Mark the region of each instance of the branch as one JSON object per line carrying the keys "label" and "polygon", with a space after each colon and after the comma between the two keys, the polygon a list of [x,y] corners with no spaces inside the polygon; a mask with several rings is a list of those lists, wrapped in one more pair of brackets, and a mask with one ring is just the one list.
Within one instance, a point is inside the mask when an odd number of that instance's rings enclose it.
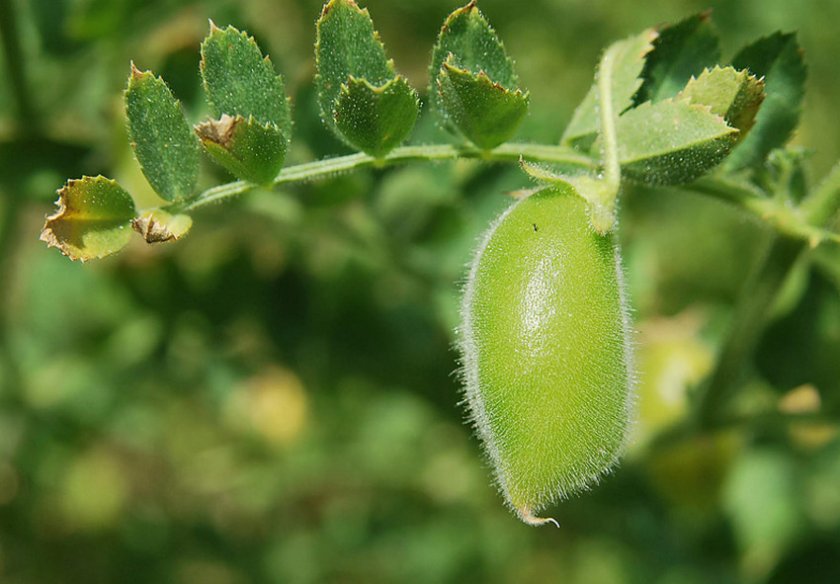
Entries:
{"label": "branch", "polygon": [[[812,248],[826,241],[840,242],[840,236],[823,228],[827,221],[821,217],[832,210],[836,211],[840,201],[840,172],[838,170],[833,190],[828,188],[820,189],[800,208],[793,207],[775,197],[771,197],[753,185],[710,176],[701,178],[682,188],[718,199],[740,208],[772,227],[776,233],[794,239],[806,242]],[[813,210],[808,209],[809,202]]]}
{"label": "branch", "polygon": [[766,318],[787,276],[810,244],[812,248],[827,238],[837,242],[837,234],[823,231],[840,209],[840,165],[838,163],[799,208],[789,208],[775,198],[750,195],[746,188],[702,178],[693,185],[696,190],[734,202],[767,220],[780,233],[773,239],[755,274],[743,289],[727,336],[707,385],[700,392],[697,406],[698,420],[703,426],[709,426],[741,381],[755,347],[766,324]]}
{"label": "branch", "polygon": [[[406,146],[395,149],[383,159],[376,159],[366,154],[360,153],[321,160],[284,168],[273,182],[273,186],[318,180],[365,167],[383,167],[419,161],[441,161],[471,158],[503,162],[517,162],[521,159],[565,165],[582,170],[593,170],[597,167],[591,158],[566,147],[535,144],[508,143],[489,151],[482,151],[471,147],[447,145]],[[201,193],[191,200],[168,207],[167,212],[189,212],[213,203],[221,202],[254,189],[256,185],[242,181],[236,181],[211,188]]]}
{"label": "branch", "polygon": [[[406,146],[395,149],[383,159],[376,159],[363,153],[354,154],[305,163],[284,168],[273,182],[275,186],[320,180],[361,168],[381,168],[413,162],[429,162],[453,160],[461,158],[479,159],[491,162],[518,162],[522,160],[560,165],[572,170],[593,172],[598,169],[597,161],[568,147],[541,144],[507,143],[489,151],[482,151],[469,146],[441,145]],[[808,201],[802,212],[776,201],[752,185],[712,176],[707,176],[681,188],[721,200],[737,207],[769,225],[778,233],[792,239],[806,242],[811,248],[827,240],[840,241],[840,237],[819,227],[820,223],[812,224],[809,220],[837,210],[840,200],[840,164]],[[257,188],[254,184],[242,181],[235,181],[213,187],[186,201],[167,206],[165,210],[172,213],[190,212],[215,203],[221,203]],[[809,203],[813,211],[807,209]]]}

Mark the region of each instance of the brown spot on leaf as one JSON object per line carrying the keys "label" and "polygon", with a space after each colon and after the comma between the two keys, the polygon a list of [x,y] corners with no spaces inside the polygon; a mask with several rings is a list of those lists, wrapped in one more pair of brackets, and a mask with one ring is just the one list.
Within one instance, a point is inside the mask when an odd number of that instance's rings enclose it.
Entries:
{"label": "brown spot on leaf", "polygon": [[160,243],[177,240],[184,236],[189,230],[192,224],[191,218],[186,215],[172,215],[160,210],[154,210],[132,220],[131,224],[133,229],[145,239],[147,243]]}
{"label": "brown spot on leaf", "polygon": [[195,127],[195,131],[201,140],[215,143],[227,149],[230,147],[230,143],[236,128],[240,124],[246,120],[241,116],[231,116],[227,114],[223,114],[220,119],[203,122]]}

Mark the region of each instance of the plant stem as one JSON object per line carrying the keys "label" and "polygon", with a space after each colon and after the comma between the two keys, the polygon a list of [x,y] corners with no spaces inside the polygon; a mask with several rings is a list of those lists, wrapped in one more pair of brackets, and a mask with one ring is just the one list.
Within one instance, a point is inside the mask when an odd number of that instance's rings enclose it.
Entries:
{"label": "plant stem", "polygon": [[697,411],[699,423],[705,427],[712,425],[731,394],[741,381],[759,337],[763,331],[768,313],[790,271],[805,251],[826,237],[822,230],[840,210],[840,164],[838,164],[802,204],[800,213],[783,206],[774,213],[771,208],[780,206],[771,198],[751,197],[746,192],[738,193],[737,186],[703,178],[692,186],[697,190],[727,198],[765,218],[772,217],[769,221],[782,235],[775,235],[759,269],[742,291],[728,335],[719,355],[716,366],[704,390],[700,393]]}
{"label": "plant stem", "polygon": [[[724,179],[712,177],[704,177],[684,187],[698,193],[711,196],[734,205],[752,214],[771,226],[779,234],[804,241],[813,247],[827,240],[838,242],[838,235],[821,228],[827,221],[820,218],[833,203],[835,211],[840,203],[840,196],[835,196],[833,200],[828,196],[821,196],[818,200],[829,199],[829,203],[819,203],[814,196],[808,199],[816,209],[813,213],[803,212],[786,204],[783,199],[770,197],[754,186],[743,183],[735,183]],[[840,194],[828,189],[823,189],[814,194],[821,192]],[[840,192],[840,184],[836,184],[834,189]],[[840,180],[840,171],[836,176]]]}
{"label": "plant stem", "polygon": [[[481,151],[476,148],[447,145],[404,146],[396,149],[382,159],[376,159],[368,155],[360,153],[317,161],[284,168],[273,182],[274,186],[291,183],[311,181],[366,167],[384,167],[416,161],[441,161],[468,158],[482,159],[488,161],[517,162],[521,159],[565,165],[580,169],[595,169],[594,160],[565,147],[536,144],[524,144],[508,143],[490,151]],[[210,204],[223,201],[254,189],[256,185],[242,181],[236,181],[208,189],[189,201],[169,207],[171,212],[189,212]]]}
{"label": "plant stem", "polygon": [[599,132],[602,143],[602,158],[604,162],[604,179],[608,186],[613,198],[617,197],[620,185],[620,166],[618,154],[618,144],[616,126],[617,116],[613,109],[612,94],[612,70],[616,52],[620,47],[614,44],[606,51],[599,64],[597,82],[597,92],[600,127]]}
{"label": "plant stem", "polygon": [[[598,167],[597,161],[564,146],[520,143],[506,143],[490,151],[482,151],[468,146],[438,145],[407,146],[396,149],[381,160],[362,153],[354,154],[305,163],[284,168],[273,182],[272,186],[312,181],[367,167],[379,168],[414,162],[428,162],[454,160],[461,158],[479,159],[490,162],[518,162],[522,160],[563,165],[574,171],[595,171]],[[839,236],[824,231],[808,222],[812,214],[804,214],[770,198],[753,186],[711,176],[702,178],[683,188],[730,203],[769,224],[779,233],[808,243],[811,247],[827,239],[837,240]],[[173,213],[191,212],[214,203],[220,203],[252,190],[258,186],[241,180],[210,188],[186,201],[167,206],[166,210]],[[823,188],[816,190],[823,195],[808,200],[815,209],[813,216],[824,214],[840,205],[840,197],[835,196],[840,189],[840,169],[828,178]]]}
{"label": "plant stem", "polygon": [[20,122],[24,130],[31,130],[33,125],[37,122],[35,110],[26,75],[24,60],[17,24],[14,0],[0,0],[0,36],[7,66],[8,80],[18,112]]}
{"label": "plant stem", "polygon": [[768,314],[786,277],[807,246],[804,242],[785,237],[774,236],[758,269],[741,292],[729,330],[708,383],[700,392],[697,407],[698,422],[704,427],[712,426],[716,417],[720,417],[723,408],[734,391],[742,381],[758,339],[764,328]]}

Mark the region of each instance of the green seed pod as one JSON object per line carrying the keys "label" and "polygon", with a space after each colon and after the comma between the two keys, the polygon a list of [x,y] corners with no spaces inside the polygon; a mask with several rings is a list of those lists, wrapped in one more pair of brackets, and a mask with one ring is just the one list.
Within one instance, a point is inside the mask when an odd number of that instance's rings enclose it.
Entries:
{"label": "green seed pod", "polygon": [[615,234],[599,235],[590,227],[585,201],[570,187],[546,189],[518,201],[497,219],[484,236],[471,267],[462,305],[461,347],[468,404],[472,418],[492,462],[499,486],[507,501],[525,523],[537,525],[555,521],[533,515],[548,504],[592,485],[615,464],[624,444],[628,424],[632,386],[630,333],[622,286],[620,260]]}

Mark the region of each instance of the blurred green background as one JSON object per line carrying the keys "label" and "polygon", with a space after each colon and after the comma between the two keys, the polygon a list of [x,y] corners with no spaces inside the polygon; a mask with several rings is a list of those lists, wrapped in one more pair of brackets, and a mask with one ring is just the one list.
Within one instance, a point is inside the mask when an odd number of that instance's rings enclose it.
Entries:
{"label": "blurred green background", "polygon": [[[149,582],[216,584],[299,582],[835,583],[840,581],[840,270],[837,249],[818,250],[797,265],[772,313],[738,406],[744,421],[714,432],[657,440],[657,433],[687,415],[687,392],[707,374],[739,288],[770,236],[761,225],[721,203],[680,192],[632,190],[624,195],[621,223],[628,282],[638,334],[639,416],[624,463],[595,489],[550,510],[562,528],[527,528],[504,508],[461,406],[454,343],[461,281],[476,237],[527,180],[515,167],[464,162],[365,171],[280,192],[262,192],[198,213],[191,236],[176,244],[149,247],[138,240],[117,257],[85,265],[71,262],[36,239],[64,179],[102,173],[117,179],[144,204],[155,200],[128,148],[121,97],[131,60],[164,76],[195,123],[206,114],[198,78],[198,49],[209,19],[247,29],[271,55],[293,98],[296,126],[289,164],[346,152],[319,123],[312,86],[314,27],[320,0],[0,0],[4,47],[14,47],[0,72],[0,582],[7,584]],[[799,30],[810,71],[803,120],[794,142],[810,149],[814,181],[840,156],[840,77],[837,73],[839,1],[733,1],[481,0],[480,7],[499,30],[531,96],[532,110],[517,138],[554,142],[590,83],[599,52],[611,40],[712,7],[727,59],[745,42],[776,30]],[[366,3],[399,70],[424,89],[431,45],[453,1],[371,0]],[[422,119],[413,141],[445,140],[430,118]],[[813,413],[812,420],[784,424],[770,411]],[[229,179],[208,164],[202,180],[209,186]],[[10,25],[20,34],[17,52]]]}

